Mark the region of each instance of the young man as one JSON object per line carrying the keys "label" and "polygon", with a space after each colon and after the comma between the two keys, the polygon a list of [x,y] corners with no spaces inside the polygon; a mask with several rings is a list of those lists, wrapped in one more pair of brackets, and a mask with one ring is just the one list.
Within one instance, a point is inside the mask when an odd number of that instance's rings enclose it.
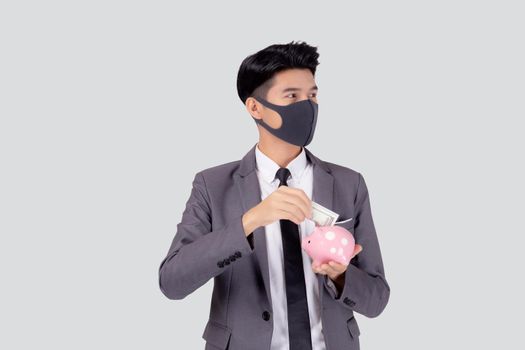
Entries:
{"label": "young man", "polygon": [[[318,112],[317,89],[314,78],[319,56],[315,47],[293,41],[288,44],[272,45],[246,58],[240,66],[237,83],[239,97],[258,127],[259,140],[241,159],[199,171],[194,178],[191,192],[171,246],[159,269],[160,290],[170,299],[182,299],[214,277],[214,284],[209,319],[202,335],[206,342],[206,349],[255,350],[322,350],[359,349],[359,328],[353,311],[369,317],[375,317],[382,313],[389,300],[390,288],[386,280],[378,241],[372,217],[368,191],[363,176],[355,170],[319,159],[306,148],[313,138]],[[341,225],[354,235],[356,246],[353,257],[348,265],[331,262],[316,267],[300,245],[300,240],[311,233],[311,226],[307,225],[312,213],[312,200],[337,213],[341,221],[352,218]]]}

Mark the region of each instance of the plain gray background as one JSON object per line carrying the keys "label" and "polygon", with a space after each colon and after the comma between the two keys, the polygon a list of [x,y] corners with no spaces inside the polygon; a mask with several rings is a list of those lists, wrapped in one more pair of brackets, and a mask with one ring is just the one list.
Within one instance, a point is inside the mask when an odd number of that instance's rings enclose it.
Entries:
{"label": "plain gray background", "polygon": [[387,276],[393,293],[383,314],[372,320],[358,314],[363,349],[524,349],[522,314],[524,310],[523,256],[524,140],[524,8],[519,1],[390,1],[329,2],[297,1],[233,2],[107,1],[3,1],[0,6],[0,189],[1,349],[202,349],[204,345],[201,335],[208,317],[212,280],[182,301],[165,299],[158,286],[158,266],[168,251],[197,170],[240,159],[259,138],[255,124],[236,95],[237,68],[245,57],[271,44],[302,40],[319,48],[319,119],[314,139],[308,147],[317,157],[361,171],[367,182]]}

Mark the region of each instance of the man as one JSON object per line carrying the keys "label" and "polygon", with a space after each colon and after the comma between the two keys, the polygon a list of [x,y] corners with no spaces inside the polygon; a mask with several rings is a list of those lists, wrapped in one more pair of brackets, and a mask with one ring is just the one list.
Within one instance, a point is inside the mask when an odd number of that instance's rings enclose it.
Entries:
{"label": "man", "polygon": [[[319,159],[306,148],[313,138],[318,109],[317,88],[314,78],[319,56],[315,47],[293,42],[286,44],[272,45],[246,58],[240,66],[237,83],[238,95],[258,127],[259,141],[239,160],[219,165],[198,172],[193,181],[192,190],[168,253],[159,268],[159,287],[169,299],[182,299],[214,277],[214,284],[209,319],[202,335],[206,342],[205,349],[256,350],[359,349],[359,328],[353,311],[369,317],[376,317],[385,309],[391,291],[385,277],[380,249],[372,217],[368,191],[363,176],[355,170]],[[334,261],[316,267],[300,245],[300,239],[312,233],[307,224],[312,216],[312,200],[340,215],[341,225],[353,234],[356,242],[354,254],[347,266]]]}

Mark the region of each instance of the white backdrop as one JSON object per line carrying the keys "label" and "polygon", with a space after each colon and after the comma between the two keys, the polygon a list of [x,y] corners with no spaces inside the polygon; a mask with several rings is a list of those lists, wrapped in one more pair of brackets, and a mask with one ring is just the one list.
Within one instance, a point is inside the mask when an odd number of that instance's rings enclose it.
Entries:
{"label": "white backdrop", "polygon": [[379,318],[369,319],[357,313],[363,349],[524,349],[521,315],[524,310],[523,255],[524,139],[524,6],[518,1],[380,1],[324,3],[309,1],[222,2],[110,1],[3,1],[0,5],[0,246],[2,349],[203,349],[202,333],[208,317],[212,280],[182,301],[167,300],[158,287],[158,266],[168,251],[197,170],[240,159],[258,139],[256,126],[237,96],[235,83],[239,64],[247,56],[271,44],[302,40],[319,48],[320,62],[316,77],[319,88],[319,119],[314,140],[308,147],[320,158],[361,171],[367,182],[391,295],[389,304]]}

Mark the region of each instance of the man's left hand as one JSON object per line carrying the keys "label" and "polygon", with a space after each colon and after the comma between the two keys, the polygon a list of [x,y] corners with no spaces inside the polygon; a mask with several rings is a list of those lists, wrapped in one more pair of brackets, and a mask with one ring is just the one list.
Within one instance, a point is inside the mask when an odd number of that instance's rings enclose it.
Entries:
{"label": "man's left hand", "polygon": [[[330,261],[327,263],[321,264],[320,266],[312,262],[312,268],[314,272],[326,275],[332,280],[340,291],[344,285],[345,272],[347,268],[347,265],[339,263],[335,261]],[[363,250],[363,248],[360,244],[356,244],[354,248],[354,252],[350,259],[350,260]]]}

